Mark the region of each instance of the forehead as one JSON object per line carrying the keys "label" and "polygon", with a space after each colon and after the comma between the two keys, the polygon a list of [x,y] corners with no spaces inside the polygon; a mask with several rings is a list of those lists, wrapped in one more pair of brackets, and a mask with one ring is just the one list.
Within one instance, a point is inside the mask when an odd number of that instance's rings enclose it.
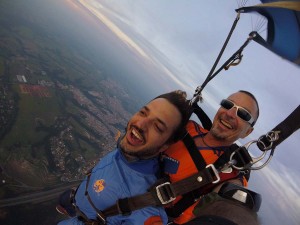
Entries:
{"label": "forehead", "polygon": [[256,115],[258,109],[255,101],[252,97],[245,93],[241,92],[237,92],[229,96],[228,99],[232,101],[236,104],[248,110],[252,115]]}
{"label": "forehead", "polygon": [[167,100],[163,98],[157,98],[159,99],[155,99],[148,103],[146,106],[149,110],[149,113],[154,117],[159,120],[163,121],[168,127],[176,126],[180,123],[181,119],[181,115],[178,109],[172,104]]}

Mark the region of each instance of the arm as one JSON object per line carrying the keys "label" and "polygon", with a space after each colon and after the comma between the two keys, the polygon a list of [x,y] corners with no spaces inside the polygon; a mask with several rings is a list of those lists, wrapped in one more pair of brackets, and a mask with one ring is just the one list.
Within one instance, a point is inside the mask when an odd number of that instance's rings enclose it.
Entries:
{"label": "arm", "polygon": [[135,224],[140,225],[166,225],[168,221],[168,218],[163,208],[159,207],[147,207],[140,210],[135,210],[137,211],[132,212],[132,214],[124,219],[124,223],[121,224],[127,225],[131,225]]}

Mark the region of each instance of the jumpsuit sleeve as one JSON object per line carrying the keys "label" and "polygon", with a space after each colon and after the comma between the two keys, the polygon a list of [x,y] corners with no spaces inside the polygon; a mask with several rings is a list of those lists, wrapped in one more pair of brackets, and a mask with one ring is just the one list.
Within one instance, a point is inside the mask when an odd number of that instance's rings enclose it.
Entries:
{"label": "jumpsuit sleeve", "polygon": [[159,207],[147,207],[140,210],[133,211],[131,215],[127,217],[122,225],[166,225],[168,222],[168,218],[163,208]]}

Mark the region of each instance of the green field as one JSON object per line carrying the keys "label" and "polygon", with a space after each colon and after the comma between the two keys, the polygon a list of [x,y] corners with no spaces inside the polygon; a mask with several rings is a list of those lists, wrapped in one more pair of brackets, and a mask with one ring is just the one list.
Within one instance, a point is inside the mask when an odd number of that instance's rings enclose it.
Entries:
{"label": "green field", "polygon": [[[20,143],[25,145],[34,143],[40,141],[44,138],[46,134],[42,132],[34,131],[37,125],[37,121],[42,122],[46,126],[50,126],[53,122],[56,117],[61,115],[60,106],[58,100],[60,99],[55,97],[45,98],[34,97],[26,94],[20,94],[18,91],[19,97],[20,95],[18,114],[16,121],[14,125],[9,133],[3,141],[2,145],[11,145],[15,143]],[[15,89],[18,90],[18,85],[15,85]]]}

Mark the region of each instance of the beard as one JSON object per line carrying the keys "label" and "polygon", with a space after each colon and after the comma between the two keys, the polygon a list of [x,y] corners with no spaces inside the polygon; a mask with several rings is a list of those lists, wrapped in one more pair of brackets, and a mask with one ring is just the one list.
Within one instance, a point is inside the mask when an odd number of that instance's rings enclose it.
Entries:
{"label": "beard", "polygon": [[222,141],[226,139],[226,135],[223,134],[222,136],[222,132],[219,132],[217,128],[213,127],[212,127],[209,132],[210,132],[213,137],[217,140]]}

